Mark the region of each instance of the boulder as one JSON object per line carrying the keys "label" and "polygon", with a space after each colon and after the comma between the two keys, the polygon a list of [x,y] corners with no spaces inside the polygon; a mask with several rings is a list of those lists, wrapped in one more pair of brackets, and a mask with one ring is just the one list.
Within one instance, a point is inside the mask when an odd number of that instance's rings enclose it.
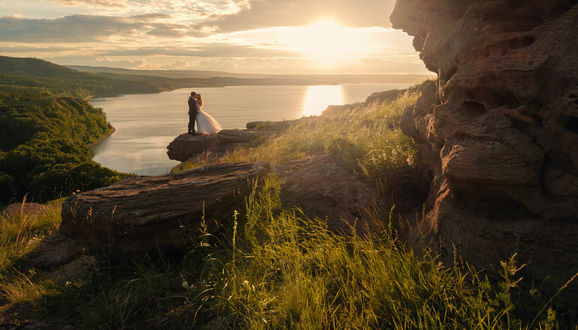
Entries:
{"label": "boulder", "polygon": [[188,159],[193,155],[214,150],[219,142],[218,136],[217,134],[203,135],[191,135],[184,133],[175,138],[167,147],[168,151],[167,152],[169,159],[173,160],[184,161]]}
{"label": "boulder", "polygon": [[167,146],[169,159],[181,161],[185,161],[196,155],[206,152],[220,153],[232,150],[240,146],[247,145],[256,137],[256,133],[248,130],[233,129],[229,130],[223,130],[216,134],[204,135],[190,135],[186,133],[180,135]]}
{"label": "boulder", "polygon": [[76,282],[85,278],[92,272],[98,269],[98,260],[93,256],[87,254],[87,249],[80,243],[68,237],[61,234],[59,230],[42,240],[38,246],[31,252],[27,256],[29,263],[42,271],[42,277],[54,281],[64,286],[67,282]]}
{"label": "boulder", "polygon": [[55,231],[53,234],[43,239],[35,249],[27,255],[28,261],[34,266],[44,270],[53,270],[57,268],[68,264],[87,253],[86,249],[83,245],[67,236],[62,235],[59,231]]}
{"label": "boulder", "polygon": [[[530,263],[524,270],[526,276],[539,280],[550,278],[549,283],[559,287],[578,271],[578,152],[578,38],[576,31],[578,8],[576,1],[563,0],[539,1],[495,0],[491,1],[398,0],[391,18],[394,27],[405,31],[414,37],[414,46],[428,69],[438,74],[436,84],[425,84],[422,98],[403,114],[401,128],[415,140],[422,154],[433,170],[434,176],[427,207],[427,216],[420,223],[412,244],[431,248],[450,259],[455,250],[472,264],[485,268],[518,253],[520,263]],[[569,291],[578,289],[575,283]]]}
{"label": "boulder", "polygon": [[101,250],[110,251],[114,255],[130,254],[184,246],[190,238],[190,232],[197,229],[204,215],[214,218],[229,210],[236,201],[237,194],[250,187],[252,182],[268,171],[268,165],[264,163],[233,163],[208,166],[163,176],[145,177],[133,177],[110,186],[74,195],[68,198],[62,206],[62,223],[60,227],[61,233],[88,247],[92,250]]}
{"label": "boulder", "polygon": [[42,204],[30,202],[24,202],[20,203],[12,203],[7,206],[0,214],[2,216],[6,218],[17,217],[30,214],[31,215],[40,214],[46,211],[46,206]]}
{"label": "boulder", "polygon": [[351,226],[356,229],[358,233],[363,233],[373,225],[367,222],[363,212],[372,207],[377,195],[376,189],[362,178],[353,174],[342,162],[334,159],[327,155],[319,155],[300,160],[290,161],[280,165],[276,169],[282,181],[282,188],[283,200],[290,206],[295,205],[302,209],[307,215],[315,216],[327,220],[328,227],[333,231],[351,233]]}

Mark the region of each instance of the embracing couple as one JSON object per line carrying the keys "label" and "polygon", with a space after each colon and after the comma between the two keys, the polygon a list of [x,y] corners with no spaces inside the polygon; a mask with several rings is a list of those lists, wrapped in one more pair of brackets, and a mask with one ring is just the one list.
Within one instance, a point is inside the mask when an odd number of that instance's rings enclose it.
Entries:
{"label": "embracing couple", "polygon": [[[204,103],[202,95],[192,91],[188,100],[189,110],[189,116],[188,133],[189,135],[206,134],[213,134],[217,133],[222,130],[221,126],[212,116],[200,109],[203,107]],[[197,129],[195,132],[195,120],[197,123]]]}

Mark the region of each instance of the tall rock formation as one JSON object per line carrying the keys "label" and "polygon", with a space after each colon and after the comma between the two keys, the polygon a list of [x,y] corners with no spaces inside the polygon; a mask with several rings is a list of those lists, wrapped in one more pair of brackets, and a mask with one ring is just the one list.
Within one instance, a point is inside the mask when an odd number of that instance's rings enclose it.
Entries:
{"label": "tall rock formation", "polygon": [[[414,45],[428,69],[438,74],[437,80],[413,108],[408,109],[401,120],[404,131],[413,138],[435,172],[428,202],[429,212],[412,240],[449,256],[455,249],[471,263],[484,267],[508,258],[514,252],[519,252],[520,262],[529,262],[525,273],[535,279],[551,278],[550,283],[558,286],[578,271],[578,7],[577,0],[427,0],[398,0],[391,18],[394,27],[403,30],[414,37]],[[573,285],[574,295],[578,286]]]}

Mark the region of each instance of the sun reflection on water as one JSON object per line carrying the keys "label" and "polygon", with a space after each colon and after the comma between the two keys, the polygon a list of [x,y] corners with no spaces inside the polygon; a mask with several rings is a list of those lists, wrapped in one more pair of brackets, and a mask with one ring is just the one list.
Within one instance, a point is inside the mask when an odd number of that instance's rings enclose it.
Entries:
{"label": "sun reflection on water", "polygon": [[342,88],[340,85],[324,85],[320,86],[310,86],[304,100],[302,109],[302,116],[310,116],[319,115],[330,105],[340,105],[344,103]]}

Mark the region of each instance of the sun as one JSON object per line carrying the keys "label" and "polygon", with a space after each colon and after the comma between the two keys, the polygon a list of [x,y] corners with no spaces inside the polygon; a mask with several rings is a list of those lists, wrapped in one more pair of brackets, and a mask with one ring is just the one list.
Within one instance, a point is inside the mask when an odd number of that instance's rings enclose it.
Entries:
{"label": "sun", "polygon": [[306,56],[328,61],[348,56],[365,49],[356,38],[352,38],[352,34],[351,29],[340,25],[336,22],[330,19],[323,19],[311,25],[302,27],[294,33],[292,42],[296,50]]}
{"label": "sun", "polygon": [[362,63],[366,59],[386,51],[389,46],[385,46],[391,39],[389,30],[378,27],[357,27],[343,25],[331,18],[321,18],[308,25],[296,26],[279,26],[232,33],[227,36],[229,41],[234,40],[239,44],[252,45],[257,48],[261,47],[273,51],[283,51],[286,58],[297,59],[309,65],[313,65],[324,70],[333,70],[341,66]]}

